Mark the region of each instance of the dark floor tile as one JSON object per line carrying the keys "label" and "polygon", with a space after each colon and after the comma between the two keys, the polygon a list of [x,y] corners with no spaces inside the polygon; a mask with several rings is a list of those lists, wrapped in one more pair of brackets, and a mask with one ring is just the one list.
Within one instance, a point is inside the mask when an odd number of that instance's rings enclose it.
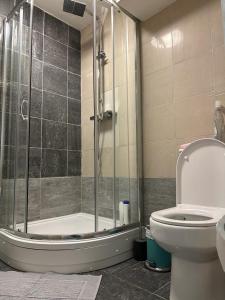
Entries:
{"label": "dark floor tile", "polygon": [[169,300],[170,294],[170,282],[168,283],[162,287],[153,294],[155,294],[168,300]]}
{"label": "dark floor tile", "polygon": [[43,118],[45,119],[52,120],[60,122],[64,122],[67,123],[67,98],[61,96],[46,92],[44,92],[43,95]]}
{"label": "dark floor tile", "polygon": [[43,33],[44,19],[44,12],[40,9],[38,7],[34,6],[33,15],[33,30],[40,32],[38,33]]}
{"label": "dark floor tile", "polygon": [[33,88],[31,92],[31,99],[30,116],[33,117],[41,117],[42,103],[42,91],[38,90]]}
{"label": "dark floor tile", "polygon": [[67,151],[65,150],[59,150],[43,149],[42,152],[42,160],[41,173],[41,177],[55,177],[66,176],[67,174]]}
{"label": "dark floor tile", "polygon": [[60,42],[64,44],[68,44],[68,25],[67,25],[58,19],[55,18],[55,17],[48,15],[50,14],[45,13],[45,25],[44,29],[45,35],[46,35],[54,39],[55,40]]}
{"label": "dark floor tile", "polygon": [[42,146],[43,148],[62,149],[66,149],[67,147],[67,125],[63,123],[56,122],[52,121],[44,120],[42,122]]}
{"label": "dark floor tile", "polygon": [[77,30],[77,29],[70,27],[69,28],[69,46],[77,50],[80,50],[81,48],[81,36],[80,31]]}
{"label": "dark floor tile", "polygon": [[39,60],[43,60],[43,35],[36,31],[33,31],[32,37],[33,41],[32,50],[33,57],[39,59]]}
{"label": "dark floor tile", "polygon": [[81,74],[81,56],[80,51],[74,49],[69,47],[68,50],[68,71],[79,75]]}
{"label": "dark floor tile", "polygon": [[79,151],[68,151],[68,176],[81,176],[81,152]]}
{"label": "dark floor tile", "polygon": [[139,263],[139,262],[136,261],[136,260],[132,258],[132,259],[127,260],[123,262],[107,268],[101,270],[101,272],[109,274],[111,274],[115,273],[132,266]]}
{"label": "dark floor tile", "polygon": [[143,267],[144,262],[139,262],[139,263],[127,268],[120,271],[116,273],[116,276],[122,279],[123,280],[127,281],[131,284],[147,290],[151,292],[154,292],[165,284],[170,281],[170,273],[159,273],[151,271]]}
{"label": "dark floor tile", "polygon": [[65,70],[67,70],[67,46],[64,45],[52,39],[45,36],[44,39],[44,61],[55,66],[62,68]]}
{"label": "dark floor tile", "polygon": [[97,295],[96,300],[116,300],[114,299],[121,300],[129,300],[133,299],[144,300],[157,300],[161,299],[158,296],[154,295],[147,291],[137,287],[127,282],[115,277],[114,275],[104,274],[103,275],[99,290]]}
{"label": "dark floor tile", "polygon": [[81,77],[72,73],[68,73],[68,97],[73,98],[79,100],[81,99]]}
{"label": "dark floor tile", "polygon": [[43,73],[42,66],[42,62],[36,59],[33,59],[32,64],[32,87],[36,88],[41,90],[42,88],[42,74],[43,76],[42,71]]}
{"label": "dark floor tile", "polygon": [[81,128],[80,126],[72,125],[68,124],[68,150],[81,150]]}
{"label": "dark floor tile", "polygon": [[44,63],[43,76],[43,80],[44,90],[57,93],[63,96],[67,96],[67,72],[56,67],[45,64]]}
{"label": "dark floor tile", "polygon": [[68,99],[68,123],[79,125],[81,124],[81,106],[80,102],[74,100]]}

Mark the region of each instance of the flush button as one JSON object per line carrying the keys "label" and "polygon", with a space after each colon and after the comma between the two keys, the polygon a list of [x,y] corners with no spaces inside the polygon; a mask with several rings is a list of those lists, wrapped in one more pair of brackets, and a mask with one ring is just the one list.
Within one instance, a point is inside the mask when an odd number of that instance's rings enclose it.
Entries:
{"label": "flush button", "polygon": [[188,156],[184,156],[184,160],[187,161],[189,161],[189,157]]}

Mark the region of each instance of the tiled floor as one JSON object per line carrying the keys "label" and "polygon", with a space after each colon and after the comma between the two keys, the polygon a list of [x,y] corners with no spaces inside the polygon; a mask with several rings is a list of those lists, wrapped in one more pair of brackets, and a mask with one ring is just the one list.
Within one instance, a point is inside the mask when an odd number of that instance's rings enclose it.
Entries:
{"label": "tiled floor", "polygon": [[[115,266],[101,270],[89,273],[95,275],[103,275],[97,297],[97,300],[164,300],[169,300],[170,278],[170,273],[161,273],[152,272],[146,269],[143,262],[138,262],[132,259],[125,262]],[[0,261],[0,271],[8,271],[13,269],[11,268]]]}

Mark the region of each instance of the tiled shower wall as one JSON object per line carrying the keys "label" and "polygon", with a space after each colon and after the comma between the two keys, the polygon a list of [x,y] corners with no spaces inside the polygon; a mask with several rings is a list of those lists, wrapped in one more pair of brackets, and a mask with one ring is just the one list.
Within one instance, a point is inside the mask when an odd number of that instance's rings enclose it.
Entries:
{"label": "tiled shower wall", "polygon": [[163,11],[142,24],[141,34],[142,54],[143,101],[144,178],[144,190],[145,218],[148,223],[151,211],[167,208],[175,205],[176,192],[175,173],[179,144],[187,143],[200,138],[213,136],[213,122],[214,102],[218,100],[225,102],[225,55],[220,0],[178,0]]}
{"label": "tiled shower wall", "polygon": [[[36,162],[38,162],[40,156],[40,172],[38,169],[35,177],[40,177],[40,218],[46,218],[69,214],[81,211],[81,97],[81,77],[80,32],[37,8],[34,9],[34,16],[38,21],[33,33],[33,72],[36,76],[32,83],[33,88],[32,101],[36,108],[31,111],[31,120],[37,124],[35,132],[31,132],[35,137],[31,146],[37,152]],[[37,203],[38,199],[31,199],[35,193],[30,193],[29,198],[30,203]],[[30,205],[30,216],[35,215]]]}
{"label": "tiled shower wall", "polygon": [[[81,111],[80,48],[80,32],[39,9],[35,6],[34,11],[33,34],[32,88],[31,111],[30,140],[29,179],[29,211],[28,215],[30,220],[59,216],[81,211]],[[22,221],[24,212],[24,197],[25,191],[24,176],[26,133],[26,123],[21,120],[19,129],[20,138],[18,174],[16,197],[18,212],[18,221]],[[25,8],[23,50],[24,67],[28,59],[28,27],[29,7]],[[9,1],[0,1],[0,8],[3,13],[7,13],[13,5],[9,6]],[[14,161],[9,161],[6,155],[6,161],[10,166],[7,178],[14,178]],[[16,103],[12,103],[15,110],[7,111],[7,115],[11,117],[13,125],[16,120]],[[21,96],[27,98],[27,82],[23,81],[24,87]],[[14,143],[7,140],[5,149],[11,148],[14,152]]]}
{"label": "tiled shower wall", "polygon": [[80,32],[57,19],[36,8],[35,10],[39,21],[33,33],[33,73],[36,74],[32,84],[33,88],[32,101],[35,105],[31,113],[32,121],[36,123],[35,132],[30,133],[35,136],[31,141],[31,147],[35,148],[41,159],[42,163],[40,167],[40,177],[80,176],[81,162],[81,157],[80,153],[81,149],[81,106],[80,102],[81,98],[80,85]]}
{"label": "tiled shower wall", "polygon": [[[115,12],[114,32],[115,36],[115,96],[116,106],[115,146],[116,190],[116,199],[118,199],[117,210],[119,207],[119,200],[124,200],[129,199],[131,204],[131,218],[133,222],[137,221],[138,210],[137,203],[137,171],[136,148],[136,108],[135,61],[136,39],[135,23],[122,13]],[[82,118],[81,122],[82,126],[82,212],[94,213],[94,204],[93,200],[94,188],[94,163],[93,159],[94,155],[94,122],[89,119],[94,114],[93,107],[93,73],[92,66],[93,52],[92,43],[93,39],[91,26],[88,26],[81,31],[81,69],[82,91],[82,107],[81,112]],[[100,151],[99,170],[98,208],[100,216],[113,217],[113,150],[113,127],[112,120],[105,120],[100,123],[99,138]],[[103,49],[106,53],[107,61],[103,66],[104,76],[104,110],[112,110],[113,106],[113,65],[112,52],[111,21],[110,10],[104,15],[104,21],[102,29],[102,41]]]}

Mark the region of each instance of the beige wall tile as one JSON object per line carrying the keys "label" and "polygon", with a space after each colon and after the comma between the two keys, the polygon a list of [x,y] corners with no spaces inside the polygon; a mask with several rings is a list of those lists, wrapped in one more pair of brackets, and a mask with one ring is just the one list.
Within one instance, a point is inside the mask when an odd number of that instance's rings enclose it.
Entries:
{"label": "beige wall tile", "polygon": [[93,177],[94,175],[94,151],[92,150],[83,150],[82,148],[82,177]]}
{"label": "beige wall tile", "polygon": [[176,133],[176,138],[180,139],[183,138],[188,138],[195,137],[202,138],[209,135],[213,135],[213,116],[214,104],[213,97],[206,94],[202,94],[200,95],[185,99],[184,101],[179,101],[175,103],[175,111]]}
{"label": "beige wall tile", "polygon": [[143,147],[144,159],[144,178],[174,178],[176,169],[176,145],[175,140],[163,140],[159,141],[144,143]]}
{"label": "beige wall tile", "polygon": [[82,151],[85,150],[94,149],[94,123],[90,121],[90,122],[82,124],[82,143]]}
{"label": "beige wall tile", "polygon": [[158,107],[152,108],[146,107],[143,112],[143,135],[144,143],[151,141],[154,141],[167,139],[171,139],[175,138],[175,132],[174,111],[174,106],[172,105],[164,105]]}
{"label": "beige wall tile", "polygon": [[136,145],[129,145],[128,152],[129,150],[129,173],[131,178],[137,178],[137,150]]}
{"label": "beige wall tile", "polygon": [[173,68],[171,65],[171,67],[149,74],[151,75],[144,76],[143,81],[143,104],[147,106],[153,107],[160,106],[166,104],[168,104],[173,102]]}
{"label": "beige wall tile", "polygon": [[130,176],[129,171],[129,151],[128,146],[122,146],[116,148],[116,176],[119,177],[128,177]]}
{"label": "beige wall tile", "polygon": [[174,66],[174,99],[181,99],[195,95],[206,93],[212,93],[213,86],[212,69],[212,61],[211,52],[206,55],[203,55],[199,57],[186,60]]}
{"label": "beige wall tile", "polygon": [[221,0],[212,0],[210,3],[210,18],[212,34],[212,46],[215,47],[220,46],[224,44],[224,36],[223,27],[222,23],[223,23],[222,17],[221,4]]}
{"label": "beige wall tile", "polygon": [[113,148],[111,147],[109,148],[103,148],[101,149],[101,153],[99,163],[100,176],[107,177],[112,177],[113,175]]}
{"label": "beige wall tile", "polygon": [[206,3],[210,1],[205,0],[205,5],[202,5],[201,1],[188,1],[188,3],[184,3],[184,1],[178,1],[177,8],[179,16],[173,26],[172,36],[173,38],[173,58],[175,63],[197,56],[202,55],[209,51],[211,47],[211,39],[210,20],[209,16],[210,10],[208,3]]}
{"label": "beige wall tile", "polygon": [[[144,149],[144,171],[145,177],[175,177],[175,168],[179,145],[188,142],[201,138],[213,136],[213,125],[214,104],[215,100],[225,101],[224,95],[225,89],[225,50],[223,46],[223,32],[222,28],[220,0],[178,0],[162,12],[142,24],[141,28],[143,77],[142,89],[143,97],[143,127]],[[167,50],[163,55],[160,47],[165,41],[163,50]],[[172,49],[170,44],[170,33],[172,36]],[[170,56],[171,48],[172,52],[172,62]]]}
{"label": "beige wall tile", "polygon": [[81,80],[81,97],[82,99],[91,98],[93,97],[93,72],[89,72],[91,73],[82,73]]}
{"label": "beige wall tile", "polygon": [[216,48],[215,48],[213,52],[213,66],[214,76],[215,92],[217,93],[221,93],[225,91],[225,48],[224,46],[220,46]]}
{"label": "beige wall tile", "polygon": [[165,35],[161,37],[154,36],[151,41],[150,41],[143,45],[142,50],[142,69],[143,75],[145,75],[168,67],[173,64],[172,63],[172,36],[170,32],[169,33],[165,33]]}

